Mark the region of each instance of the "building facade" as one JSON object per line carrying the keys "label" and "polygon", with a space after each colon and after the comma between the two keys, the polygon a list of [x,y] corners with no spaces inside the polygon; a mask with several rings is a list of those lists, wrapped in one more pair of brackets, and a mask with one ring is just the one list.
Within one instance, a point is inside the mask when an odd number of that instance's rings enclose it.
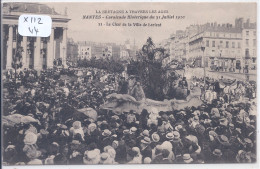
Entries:
{"label": "building facade", "polygon": [[[66,65],[67,47],[67,34],[68,24],[69,20],[66,14],[58,14],[54,9],[47,6],[47,5],[35,3],[4,3],[3,6],[3,56],[3,65],[4,69],[12,69],[13,57],[17,48],[17,46],[21,46],[23,50],[22,55],[22,68],[29,68],[39,70],[53,67],[53,61],[61,57],[63,65]],[[19,16],[26,13],[27,14],[49,15],[52,19],[52,31],[50,36],[45,38],[39,37],[28,37],[19,35],[18,30],[18,22]]]}
{"label": "building facade", "polygon": [[242,53],[244,57],[243,56],[244,70],[245,71],[247,72],[251,70],[256,70],[257,62],[257,39],[256,24],[254,23],[250,23],[250,22],[249,18],[244,24],[243,22],[242,39],[243,39],[242,44]]}
{"label": "building facade", "polygon": [[229,24],[227,24],[220,26],[215,23],[210,24],[204,25],[201,30],[197,34],[190,36],[189,47],[190,45],[189,54],[189,59],[192,60],[195,65],[199,67],[204,67],[204,64],[212,70],[219,71],[235,71],[241,69],[241,62],[242,58],[241,51],[241,45],[242,41],[241,28],[236,28]]}
{"label": "building facade", "polygon": [[130,57],[134,56],[134,50],[133,46],[128,43],[128,41],[123,45],[118,45],[114,43],[99,43],[87,41],[82,41],[84,42],[78,42],[78,60],[82,60],[84,59],[89,60],[92,58],[101,59],[101,58],[105,59],[122,60],[128,60],[131,58]]}
{"label": "building facade", "polygon": [[252,23],[248,20],[244,22],[243,18],[236,18],[234,26],[229,23],[220,25],[216,23],[208,23],[201,25],[191,25],[184,30],[179,30],[169,38],[171,40],[170,55],[169,57],[164,59],[165,64],[167,63],[171,63],[172,60],[185,60],[191,66],[200,67],[204,67],[204,65],[213,71],[246,72],[256,69],[257,63],[257,55],[256,51],[257,42],[256,23]]}

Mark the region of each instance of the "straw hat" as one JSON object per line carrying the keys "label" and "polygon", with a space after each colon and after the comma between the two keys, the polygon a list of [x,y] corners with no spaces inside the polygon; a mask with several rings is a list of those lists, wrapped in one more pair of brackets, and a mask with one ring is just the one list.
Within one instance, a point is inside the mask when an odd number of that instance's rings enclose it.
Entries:
{"label": "straw hat", "polygon": [[157,133],[153,133],[151,137],[152,137],[153,142],[159,142],[160,141],[160,137]]}
{"label": "straw hat", "polygon": [[142,142],[140,143],[146,144],[150,144],[151,142],[150,138],[148,137],[144,137],[144,139],[140,141]]}
{"label": "straw hat", "polygon": [[183,157],[183,161],[186,163],[191,163],[193,160],[190,155],[191,154],[184,154]]}

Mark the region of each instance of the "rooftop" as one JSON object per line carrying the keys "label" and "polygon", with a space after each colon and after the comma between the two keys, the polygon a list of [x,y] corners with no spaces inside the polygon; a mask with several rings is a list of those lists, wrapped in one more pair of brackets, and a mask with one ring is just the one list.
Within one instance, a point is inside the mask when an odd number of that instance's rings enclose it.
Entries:
{"label": "rooftop", "polygon": [[62,15],[58,13],[53,9],[55,8],[50,8],[50,7],[44,4],[34,3],[14,2],[10,2],[12,3],[3,3],[3,13],[17,12],[30,13],[44,14],[57,15]]}

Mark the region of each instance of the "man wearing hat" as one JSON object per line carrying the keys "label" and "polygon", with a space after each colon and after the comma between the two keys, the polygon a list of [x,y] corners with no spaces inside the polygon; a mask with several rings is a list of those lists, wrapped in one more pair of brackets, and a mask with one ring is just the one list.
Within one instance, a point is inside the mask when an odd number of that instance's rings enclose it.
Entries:
{"label": "man wearing hat", "polygon": [[212,153],[211,159],[210,162],[213,163],[219,163],[223,162],[222,155],[223,155],[221,150],[219,149],[215,149]]}
{"label": "man wearing hat", "polygon": [[153,133],[151,136],[152,141],[151,146],[151,148],[153,148],[157,145],[160,144],[160,137],[157,133]]}
{"label": "man wearing hat", "polygon": [[181,152],[183,148],[183,144],[180,138],[180,133],[178,131],[174,131],[172,132],[173,138],[170,142],[172,143],[173,147],[173,153],[176,154],[180,153]]}
{"label": "man wearing hat", "polygon": [[141,153],[143,156],[142,160],[144,160],[145,157],[149,157],[152,158],[152,149],[150,145],[151,141],[149,137],[144,137],[143,141],[142,139],[141,141],[140,150],[141,148]]}
{"label": "man wearing hat", "polygon": [[110,130],[106,129],[102,132],[102,133],[99,139],[99,143],[98,144],[99,148],[102,149],[107,146],[112,144],[112,132]]}

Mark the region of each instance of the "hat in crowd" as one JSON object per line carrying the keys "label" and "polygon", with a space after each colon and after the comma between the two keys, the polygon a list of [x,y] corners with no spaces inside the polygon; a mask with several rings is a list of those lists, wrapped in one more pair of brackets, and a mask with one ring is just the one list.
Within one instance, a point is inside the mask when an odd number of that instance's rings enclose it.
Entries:
{"label": "hat in crowd", "polygon": [[62,124],[57,124],[58,127],[62,129],[67,129],[68,127],[66,125]]}
{"label": "hat in crowd", "polygon": [[52,145],[56,147],[59,147],[59,144],[56,142],[52,142]]}
{"label": "hat in crowd", "polygon": [[37,159],[35,159],[30,161],[26,164],[31,165],[42,165],[43,164],[41,160]]}
{"label": "hat in crowd", "polygon": [[185,138],[193,143],[198,144],[198,138],[196,136],[192,135],[189,135],[185,137]]}
{"label": "hat in crowd", "polygon": [[117,120],[120,118],[116,115],[114,115],[110,118]]}
{"label": "hat in crowd", "polygon": [[196,116],[200,116],[201,112],[199,110],[195,110],[192,114]]}
{"label": "hat in crowd", "polygon": [[250,154],[243,150],[239,150],[237,155],[236,158],[237,162],[247,162],[245,163],[251,162],[251,158]]}
{"label": "hat in crowd", "polygon": [[157,151],[161,151],[163,149],[162,145],[158,145],[160,144],[156,145],[155,150]]}
{"label": "hat in crowd", "polygon": [[250,140],[252,139],[246,138],[245,137],[244,142],[251,147],[253,146],[253,142]]}
{"label": "hat in crowd", "polygon": [[36,150],[31,150],[26,153],[26,154],[29,159],[36,159],[41,156],[41,152]]}
{"label": "hat in crowd", "polygon": [[12,151],[10,150],[15,150],[15,145],[8,145],[6,149],[5,148],[5,152]]}
{"label": "hat in crowd", "polygon": [[205,131],[206,130],[204,126],[200,124],[197,124],[195,127],[195,129],[197,133],[202,135]]}
{"label": "hat in crowd", "polygon": [[113,149],[113,147],[109,145],[104,147],[104,152],[108,152],[109,149]]}
{"label": "hat in crowd", "polygon": [[140,154],[140,149],[138,147],[134,147],[133,146],[132,151],[137,152],[137,154]]}
{"label": "hat in crowd", "polygon": [[144,164],[150,164],[152,161],[150,157],[146,157],[145,159],[144,157]]}
{"label": "hat in crowd", "polygon": [[181,111],[177,113],[177,114],[185,116],[186,114],[186,112],[185,111]]}
{"label": "hat in crowd", "polygon": [[179,142],[180,140],[180,133],[178,131],[174,131],[172,132],[174,136],[174,137],[172,141],[175,142]]}
{"label": "hat in crowd", "polygon": [[76,121],[72,123],[74,124],[72,125],[74,129],[78,129],[81,128],[81,122],[80,121]]}
{"label": "hat in crowd", "polygon": [[197,115],[193,117],[193,121],[199,121],[199,117]]}
{"label": "hat in crowd", "polygon": [[150,144],[151,142],[150,138],[148,137],[143,137],[145,138],[141,140],[141,143],[146,144]]}
{"label": "hat in crowd", "polygon": [[92,132],[97,128],[97,125],[94,123],[91,123],[90,125],[89,123],[88,130]]}
{"label": "hat in crowd", "polygon": [[54,164],[54,160],[55,156],[53,155],[49,156],[51,157],[46,158],[44,163],[47,165],[53,165]]}
{"label": "hat in crowd", "polygon": [[130,132],[130,130],[129,129],[125,129],[124,131],[123,129],[123,134],[129,134]]}
{"label": "hat in crowd", "polygon": [[72,140],[71,144],[78,145],[80,145],[80,141],[78,140]]}
{"label": "hat in crowd", "polygon": [[100,157],[101,157],[101,160],[104,161],[108,159],[109,155],[108,153],[104,152],[103,152]]}
{"label": "hat in crowd", "polygon": [[212,117],[219,118],[220,116],[220,114],[218,108],[213,108],[212,107],[211,112]]}
{"label": "hat in crowd", "polygon": [[112,142],[112,146],[113,148],[118,147],[119,143],[117,140],[115,140]]}
{"label": "hat in crowd", "polygon": [[191,154],[183,154],[183,161],[186,163],[191,163],[193,160],[190,155]]}
{"label": "hat in crowd", "polygon": [[40,132],[41,135],[48,135],[49,133],[47,130],[41,129]]}
{"label": "hat in crowd", "polygon": [[160,137],[157,133],[153,133],[151,136],[151,137],[154,143],[155,142],[159,142],[160,141]]}
{"label": "hat in crowd", "polygon": [[130,133],[135,133],[137,130],[137,128],[135,127],[131,127],[130,129]]}
{"label": "hat in crowd", "polygon": [[96,149],[95,149],[91,151],[87,151],[84,153],[84,157],[88,157],[87,158],[92,160],[98,158],[98,157],[100,154],[100,150]]}
{"label": "hat in crowd", "polygon": [[161,117],[162,120],[164,121],[168,121],[169,119],[169,117],[165,114],[164,113]]}
{"label": "hat in crowd", "polygon": [[168,133],[167,132],[166,137],[169,141],[170,140],[174,139],[174,136],[172,132]]}
{"label": "hat in crowd", "polygon": [[105,129],[102,134],[104,136],[110,136],[111,135],[111,131],[107,129]]}
{"label": "hat in crowd", "polygon": [[230,126],[233,130],[234,128],[234,124],[233,123],[229,123],[229,128]]}
{"label": "hat in crowd", "polygon": [[116,155],[116,152],[114,148],[109,148],[111,149],[108,149],[107,153],[108,153],[110,157],[114,159]]}
{"label": "hat in crowd", "polygon": [[141,134],[142,136],[146,136],[149,137],[149,131],[148,130],[144,130]]}
{"label": "hat in crowd", "polygon": [[164,141],[161,145],[162,151],[163,149],[172,150],[173,146],[172,148],[172,143],[168,141]]}
{"label": "hat in crowd", "polygon": [[228,146],[230,145],[228,138],[224,135],[221,135],[217,137],[218,141],[223,145]]}
{"label": "hat in crowd", "polygon": [[209,136],[212,136],[215,140],[218,136],[218,135],[215,131],[209,131]]}
{"label": "hat in crowd", "polygon": [[37,135],[38,134],[37,130],[34,126],[30,126],[29,129],[28,128],[25,132],[25,135],[30,132],[31,132]]}
{"label": "hat in crowd", "polygon": [[223,126],[227,126],[228,125],[228,121],[227,118],[223,117],[222,116],[219,120],[219,124]]}
{"label": "hat in crowd", "polygon": [[209,119],[205,119],[204,122],[204,124],[211,124],[211,121],[213,120]]}
{"label": "hat in crowd", "polygon": [[222,156],[222,153],[220,149],[215,149],[213,152],[213,154],[216,156],[220,156],[218,157]]}
{"label": "hat in crowd", "polygon": [[178,124],[180,125],[175,126],[175,130],[178,131],[183,128],[182,125]]}
{"label": "hat in crowd", "polygon": [[37,135],[31,132],[29,132],[25,135],[24,142],[25,144],[30,145],[35,144],[37,141]]}

